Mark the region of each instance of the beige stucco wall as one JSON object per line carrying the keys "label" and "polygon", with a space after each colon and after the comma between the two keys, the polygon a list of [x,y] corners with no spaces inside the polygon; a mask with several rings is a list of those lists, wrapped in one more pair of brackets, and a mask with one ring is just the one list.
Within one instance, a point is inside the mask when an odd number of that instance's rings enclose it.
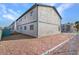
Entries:
{"label": "beige stucco wall", "polygon": [[59,26],[60,28],[60,19],[58,15],[53,9],[54,8],[40,6],[38,8],[38,37],[51,35],[60,33]]}

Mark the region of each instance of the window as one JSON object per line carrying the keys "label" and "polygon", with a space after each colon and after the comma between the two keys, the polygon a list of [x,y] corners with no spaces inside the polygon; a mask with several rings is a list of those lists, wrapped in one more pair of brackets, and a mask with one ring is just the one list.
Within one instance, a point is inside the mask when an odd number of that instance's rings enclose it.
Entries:
{"label": "window", "polygon": [[24,26],[24,30],[26,30],[26,26]]}
{"label": "window", "polygon": [[58,30],[60,31],[61,30],[59,25]]}
{"label": "window", "polygon": [[30,13],[30,16],[32,16],[33,12],[32,10]]}
{"label": "window", "polygon": [[20,28],[21,29],[22,29],[21,25]]}
{"label": "window", "polygon": [[21,19],[20,19],[19,22],[23,20]]}
{"label": "window", "polygon": [[30,30],[33,30],[34,29],[34,25],[30,25]]}
{"label": "window", "polygon": [[19,30],[19,26],[17,26],[17,30]]}
{"label": "window", "polygon": [[25,15],[23,19],[26,19],[26,15]]}
{"label": "window", "polygon": [[17,26],[17,30],[20,30],[20,26]]}

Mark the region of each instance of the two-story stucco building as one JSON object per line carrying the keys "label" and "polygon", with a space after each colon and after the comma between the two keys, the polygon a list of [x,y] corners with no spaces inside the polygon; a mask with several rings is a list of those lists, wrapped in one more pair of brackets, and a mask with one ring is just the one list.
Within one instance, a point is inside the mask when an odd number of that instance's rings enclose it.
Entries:
{"label": "two-story stucco building", "polygon": [[51,35],[61,33],[61,17],[57,11],[56,8],[51,6],[39,4],[34,4],[32,7],[23,14],[13,23],[9,26],[10,29],[13,33],[15,31],[20,33],[25,34],[36,37],[39,37]]}

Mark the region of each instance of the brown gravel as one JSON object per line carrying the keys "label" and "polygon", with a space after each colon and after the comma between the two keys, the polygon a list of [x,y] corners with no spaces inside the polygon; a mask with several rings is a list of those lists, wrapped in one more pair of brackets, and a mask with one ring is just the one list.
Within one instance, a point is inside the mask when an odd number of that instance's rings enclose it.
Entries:
{"label": "brown gravel", "polygon": [[54,50],[47,54],[50,55],[79,55],[79,35],[74,36],[73,38],[63,45],[58,47],[58,48]]}
{"label": "brown gravel", "polygon": [[58,34],[50,36],[39,38],[35,38],[28,36],[20,34],[16,34],[18,35],[14,35],[7,37],[3,38],[3,41],[0,42],[0,54],[4,55],[2,54],[7,55],[7,54],[11,55],[9,54],[16,55],[26,55],[24,54],[29,55],[36,55],[41,54],[46,51],[54,47],[64,41],[73,37],[73,35],[71,34]]}

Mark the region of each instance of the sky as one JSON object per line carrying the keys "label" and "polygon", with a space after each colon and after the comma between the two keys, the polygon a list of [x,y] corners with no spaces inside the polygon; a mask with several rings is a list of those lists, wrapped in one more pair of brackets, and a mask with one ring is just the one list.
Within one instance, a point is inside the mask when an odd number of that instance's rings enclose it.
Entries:
{"label": "sky", "polygon": [[[26,11],[30,8],[31,8],[33,4],[31,3],[0,3],[0,26],[3,27],[7,27],[8,26],[13,22]],[[42,3],[44,4],[52,6],[55,6],[60,15],[61,15],[62,19],[61,23],[63,24],[66,23],[74,23],[75,21],[79,21],[79,4],[75,3]]]}

